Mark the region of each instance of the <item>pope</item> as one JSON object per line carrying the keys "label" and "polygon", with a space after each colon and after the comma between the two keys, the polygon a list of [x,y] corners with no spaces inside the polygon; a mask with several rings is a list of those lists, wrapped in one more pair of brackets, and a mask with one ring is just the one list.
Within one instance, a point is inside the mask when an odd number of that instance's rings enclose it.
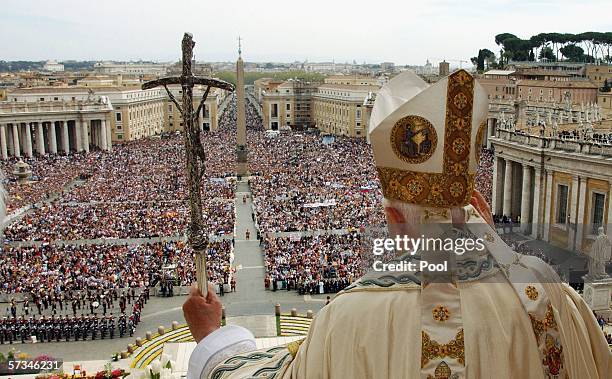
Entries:
{"label": "pope", "polygon": [[190,358],[188,378],[421,378],[426,379],[447,378],[609,378],[611,370],[611,352],[591,311],[577,293],[561,281],[555,272],[540,259],[514,253],[496,233],[488,205],[474,188],[476,172],[488,108],[486,91],[467,71],[459,70],[430,86],[410,71],[400,74],[384,86],[378,93],[371,116],[369,132],[384,199],[389,237],[473,238],[483,241],[485,249],[461,255],[446,251],[427,251],[394,256],[393,261],[426,261],[433,264],[446,262],[449,270],[409,272],[371,271],[341,292],[317,314],[305,339],[288,345],[256,351],[253,334],[237,325],[220,328],[221,304],[212,290],[205,299],[195,288],[182,308],[197,345]]}

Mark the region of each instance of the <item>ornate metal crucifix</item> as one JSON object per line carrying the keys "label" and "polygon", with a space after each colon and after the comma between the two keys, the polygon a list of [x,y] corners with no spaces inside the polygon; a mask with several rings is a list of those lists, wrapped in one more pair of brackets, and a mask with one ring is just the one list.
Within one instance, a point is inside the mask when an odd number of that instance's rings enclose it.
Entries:
{"label": "ornate metal crucifix", "polygon": [[[201,182],[205,172],[205,153],[200,138],[200,127],[195,123],[209,93],[211,87],[219,88],[229,91],[233,91],[235,86],[224,81],[207,78],[194,77],[192,70],[193,49],[195,45],[192,34],[185,33],[182,42],[182,75],[178,77],[167,77],[147,82],[142,85],[143,90],[163,86],[174,104],[182,115],[184,127],[184,138],[186,153],[186,168],[187,184],[189,192],[190,222],[188,233],[189,243],[195,255],[196,262],[196,275],[198,286],[203,295],[207,296],[206,249],[208,245],[208,237],[203,227],[201,188]],[[195,113],[193,107],[193,89],[195,85],[202,85],[207,87]],[[182,88],[182,105],[180,105],[167,86],[179,84]]]}

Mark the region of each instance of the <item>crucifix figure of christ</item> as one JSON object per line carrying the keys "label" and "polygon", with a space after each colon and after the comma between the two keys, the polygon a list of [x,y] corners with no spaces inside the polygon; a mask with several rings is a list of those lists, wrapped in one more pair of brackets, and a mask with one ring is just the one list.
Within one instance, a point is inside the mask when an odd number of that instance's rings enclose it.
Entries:
{"label": "crucifix figure of christ", "polygon": [[[208,245],[208,237],[204,231],[203,225],[201,187],[201,182],[205,172],[205,152],[201,143],[199,125],[194,125],[212,87],[219,88],[229,91],[233,91],[235,86],[224,81],[207,78],[194,77],[192,70],[193,49],[195,45],[192,34],[185,33],[182,40],[182,74],[178,77],[167,77],[147,82],[142,85],[143,90],[163,86],[169,97],[181,114],[184,126],[184,139],[185,147],[187,184],[189,193],[190,221],[188,232],[189,244],[195,254],[196,276],[198,287],[203,295],[207,297],[206,249]],[[195,113],[193,107],[193,90],[195,85],[207,86]],[[180,85],[182,89],[182,106],[168,89],[168,85]]]}

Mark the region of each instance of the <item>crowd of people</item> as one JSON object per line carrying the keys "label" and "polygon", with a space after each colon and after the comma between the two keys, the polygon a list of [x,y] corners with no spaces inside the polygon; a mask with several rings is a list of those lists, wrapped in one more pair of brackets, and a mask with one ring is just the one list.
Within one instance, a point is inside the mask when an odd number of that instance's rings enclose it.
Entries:
{"label": "crowd of people", "polygon": [[475,181],[477,189],[485,199],[490,207],[492,204],[492,191],[493,173],[494,153],[492,149],[483,148],[481,149],[479,162],[477,169]]}
{"label": "crowd of people", "polygon": [[[5,231],[6,238],[10,241],[56,241],[87,240],[105,238],[147,238],[183,235],[188,221],[188,204],[184,201],[160,201],[158,202],[119,202],[105,203],[101,202],[92,204],[55,202],[43,205],[10,226]],[[221,235],[230,234],[233,230],[233,202],[226,199],[211,198],[206,200],[203,206],[203,213],[207,221],[205,230],[208,234]]]}
{"label": "crowd of people", "polygon": [[[188,286],[195,280],[193,252],[183,241],[168,241],[164,242],[133,245],[91,244],[58,246],[45,244],[39,246],[17,247],[6,245],[0,260],[0,293],[27,293],[38,288],[46,288],[57,298],[70,291],[97,290],[115,290],[119,288],[135,288],[153,286],[159,282],[164,274],[163,269],[168,266],[176,266],[170,274],[175,285]],[[228,278],[231,273],[230,263],[232,251],[231,240],[224,239],[211,242],[207,249],[209,277],[213,279]]]}
{"label": "crowd of people", "polygon": [[274,291],[283,289],[288,290],[296,290],[301,294],[318,294],[339,292],[364,273],[362,257],[366,252],[359,233],[353,233],[328,235],[285,237],[265,237],[263,243],[265,258],[266,275],[264,284],[266,288]]}
{"label": "crowd of people", "polygon": [[[182,242],[172,241],[131,244],[108,244],[106,239],[115,239],[183,237],[189,217],[182,136],[176,132],[158,137],[116,144],[111,152],[95,151],[68,156],[40,157],[25,160],[32,166],[34,183],[23,185],[9,178],[9,212],[31,203],[35,208],[5,230],[9,242],[32,241],[45,242],[39,246],[6,246],[0,258],[0,293],[23,293],[43,285],[58,294],[73,290],[111,290],[117,288],[144,287],[164,283],[165,293],[171,293],[172,285],[188,285],[194,281],[193,253]],[[261,118],[249,102],[246,111],[250,185],[253,194],[255,233],[265,236],[262,242],[265,252],[266,288],[296,290],[302,293],[326,293],[339,291],[364,272],[365,252],[361,230],[385,226],[381,191],[370,146],[364,139],[324,136],[309,132],[284,132],[277,136],[265,133]],[[233,234],[235,218],[234,210],[235,182],[236,102],[234,97],[219,116],[219,129],[203,133],[202,143],[206,154],[206,173],[202,182],[204,226],[209,235],[218,237]],[[208,248],[208,275],[212,282],[229,284],[236,281],[232,274],[232,243],[226,239],[220,239]],[[482,149],[476,178],[477,188],[490,204],[493,161],[493,151]],[[278,232],[299,232],[317,230],[344,230],[344,234],[292,237],[273,236]],[[3,164],[2,169],[11,173],[15,160]],[[59,194],[56,200],[40,203],[55,193]],[[175,266],[175,271],[163,270],[169,266]]]}
{"label": "crowd of people", "polygon": [[257,134],[253,133],[250,138],[249,149],[260,158],[251,163],[251,169],[255,176],[249,181],[253,193],[258,226],[262,233],[294,231],[340,229],[379,226],[384,224],[384,216],[382,208],[382,195],[373,161],[371,150],[365,141],[336,136],[332,142],[326,142],[320,135],[302,134],[288,134],[278,138],[268,138],[261,133]]}
{"label": "crowd of people", "polygon": [[68,156],[56,155],[52,155],[24,160],[29,164],[32,174],[33,182],[26,184],[19,184],[16,179],[11,174],[18,159],[13,158],[4,161],[0,159],[0,170],[5,173],[6,178],[4,184],[6,190],[8,194],[7,209],[8,214],[20,208],[48,199],[51,195],[62,192],[68,184],[77,179],[90,163],[95,161],[97,157],[104,154],[98,152],[93,152],[88,155],[76,154]]}

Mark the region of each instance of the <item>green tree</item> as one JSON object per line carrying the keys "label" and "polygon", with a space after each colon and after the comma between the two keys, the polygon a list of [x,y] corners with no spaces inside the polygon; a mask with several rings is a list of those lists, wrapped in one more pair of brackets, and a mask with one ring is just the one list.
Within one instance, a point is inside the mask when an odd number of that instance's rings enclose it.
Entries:
{"label": "green tree", "polygon": [[[504,64],[504,62],[503,58],[505,57],[504,52],[504,41],[511,38],[517,38],[516,36],[510,33],[502,33],[495,36],[495,43],[503,48],[500,51],[500,68],[503,68]],[[506,63],[508,62],[506,59]]]}
{"label": "green tree", "polygon": [[565,58],[570,61],[577,62],[581,62],[584,58],[584,50],[579,46],[575,44],[568,44],[560,49],[560,51]]}
{"label": "green tree", "polygon": [[512,58],[517,61],[527,61],[529,58],[529,52],[531,49],[531,42],[528,40],[524,40],[517,38],[509,38],[503,41],[504,50],[507,51],[512,52]]}
{"label": "green tree", "polygon": [[532,47],[534,59],[535,61],[535,56],[539,53],[536,51],[545,45],[547,41],[547,37],[546,33],[540,33],[530,38],[530,42]]}
{"label": "green tree", "polygon": [[485,68],[488,70],[494,63],[495,65],[496,58],[495,54],[490,50],[485,48],[486,49],[482,49],[482,54],[484,62]]}
{"label": "green tree", "polygon": [[516,38],[518,37],[513,34],[509,33],[503,33],[495,36],[495,43],[500,46],[502,46],[504,41],[507,39],[512,38]]}
{"label": "green tree", "polygon": [[483,72],[485,67],[484,66],[484,58],[483,51],[481,48],[478,53],[477,60],[476,68],[478,72]]}
{"label": "green tree", "polygon": [[540,60],[545,59],[549,61],[556,61],[556,57],[554,52],[552,48],[547,46],[540,50],[539,58]]}
{"label": "green tree", "polygon": [[[560,46],[563,43],[564,39],[563,34],[559,33],[547,33],[546,36],[547,37],[547,41],[551,43],[552,45],[552,50],[555,57],[556,58],[552,60],[558,60],[558,54]],[[541,52],[539,57],[547,55],[547,53],[543,54]]]}

